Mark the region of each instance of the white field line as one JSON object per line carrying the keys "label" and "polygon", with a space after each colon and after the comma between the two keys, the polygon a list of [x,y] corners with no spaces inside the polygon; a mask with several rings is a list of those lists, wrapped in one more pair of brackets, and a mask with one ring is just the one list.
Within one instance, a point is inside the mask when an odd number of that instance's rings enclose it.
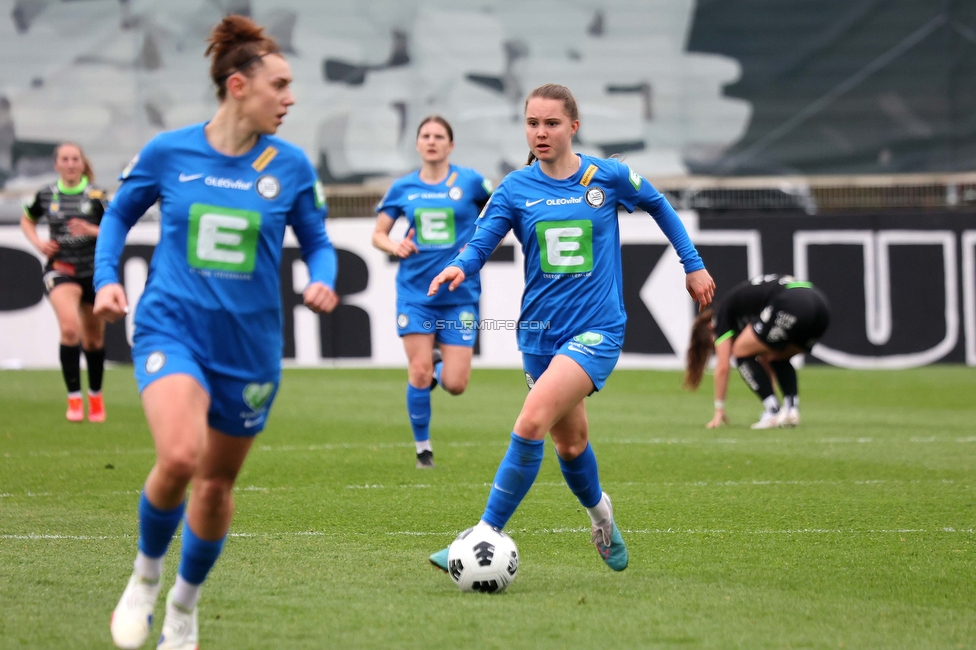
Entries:
{"label": "white field line", "polygon": [[[913,437],[908,439],[900,438],[840,437],[808,439],[798,436],[786,438],[721,438],[715,439],[673,438],[603,439],[597,437],[594,441],[599,445],[702,445],[783,445],[824,444],[828,445],[855,444],[911,443],[915,444],[950,443],[969,444],[976,443],[976,436],[956,437]],[[304,445],[258,445],[253,448],[258,452],[308,452],[363,449],[372,450],[414,448],[413,442],[398,443],[331,443]],[[154,448],[93,450],[89,449],[49,451],[31,451],[24,453],[4,452],[0,458],[63,457],[119,455],[150,455],[155,453]],[[508,439],[495,441],[443,442],[439,446],[451,448],[507,447]]]}
{"label": "white field line", "polygon": [[[931,529],[850,529],[828,528],[776,529],[742,530],[730,529],[683,529],[677,528],[655,529],[622,529],[623,533],[634,535],[741,535],[752,536],[775,535],[854,535],[913,534],[954,534],[969,535],[976,534],[976,529],[966,528],[943,527]],[[135,535],[70,535],[30,533],[28,534],[1,534],[0,540],[31,541],[57,540],[72,541],[95,541],[129,539],[135,539]],[[294,531],[284,532],[249,533],[245,532],[229,533],[227,537],[238,538],[336,537],[347,537],[351,534],[345,531],[330,533],[319,531]],[[509,532],[517,537],[523,535],[578,534],[591,532],[589,528],[544,528],[532,530],[516,529]],[[455,536],[461,531],[389,531],[384,535],[393,536],[427,536],[448,537]],[[352,533],[360,535],[369,535],[374,533]]]}
{"label": "white field line", "polygon": [[[677,487],[681,488],[712,487],[716,488],[729,487],[803,486],[848,485],[871,486],[876,485],[920,485],[926,483],[935,483],[945,485],[956,485],[957,481],[950,479],[916,479],[910,480],[892,479],[832,480],[766,480],[754,479],[748,480],[664,482],[606,481],[604,485],[618,487],[667,488]],[[403,483],[390,485],[371,483],[344,485],[343,489],[362,490],[471,489],[483,489],[492,487],[490,482],[468,482],[466,483],[447,483],[440,485]],[[85,496],[117,496],[121,495],[138,496],[142,491],[134,489],[118,491],[82,491],[67,493],[37,492],[26,491],[20,494],[6,492],[0,494],[0,499],[21,497],[34,498],[53,498]],[[235,492],[266,493],[284,491],[301,491],[303,487],[295,486],[263,487],[250,485],[234,487]],[[536,481],[533,486],[564,488],[566,484],[559,481]],[[970,489],[969,485],[960,485],[965,489]]]}
{"label": "white field line", "polygon": [[[0,493],[0,498],[12,498],[22,496],[33,498],[44,497],[54,497],[101,496],[107,495],[111,496],[128,495],[133,495],[137,496],[141,494],[141,490],[137,489],[131,490],[101,491],[76,491],[60,493],[44,492],[36,492],[26,491],[22,494],[4,493]],[[233,488],[235,492],[249,492],[268,493],[272,491],[285,491],[295,489],[291,487],[261,487],[249,485],[247,486],[236,486]]]}

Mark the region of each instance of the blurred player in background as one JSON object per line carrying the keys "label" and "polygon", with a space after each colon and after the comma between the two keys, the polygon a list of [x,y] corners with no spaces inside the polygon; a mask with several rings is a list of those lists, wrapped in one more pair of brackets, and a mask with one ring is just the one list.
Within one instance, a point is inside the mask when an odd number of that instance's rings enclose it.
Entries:
{"label": "blurred player in background", "polygon": [[[32,203],[26,206],[20,225],[30,243],[48,258],[43,275],[44,287],[58,320],[60,332],[60,361],[68,393],[67,420],[80,423],[84,418],[80,370],[80,352],[84,350],[88,371],[88,419],[93,422],[103,422],[106,416],[101,392],[104,369],[104,320],[92,314],[95,295],[92,281],[96,240],[105,207],[105,192],[93,185],[94,173],[80,146],[73,143],[63,143],[55,149],[55,169],[59,175],[58,181],[38,191]],[[48,220],[50,234],[48,239],[40,239],[35,225],[42,219]]]}
{"label": "blurred player in background", "polygon": [[[397,280],[397,332],[402,339],[408,359],[407,409],[416,447],[416,468],[434,468],[429,429],[431,416],[430,391],[439,384],[452,395],[460,395],[467,387],[479,318],[480,277],[476,274],[462,287],[452,293],[445,287],[433,295],[426,295],[431,280],[465,246],[475,231],[475,221],[492,191],[491,183],[474,170],[450,164],[449,157],[454,148],[453,129],[443,117],[432,115],[424,119],[418,128],[416,146],[422,160],[421,169],[396,180],[377,207],[378,216],[372,242],[380,250],[400,258]],[[397,217],[407,218],[408,230],[404,239],[395,243],[389,236]]]}
{"label": "blurred player in background", "polygon": [[[111,634],[118,648],[139,648],[146,641],[160,584],[163,557],[179,523],[184,519],[181,560],[175,585],[168,594],[159,648],[196,649],[198,638],[196,606],[203,581],[220,554],[233,513],[232,488],[256,434],[263,429],[279,385],[282,328],[279,269],[286,225],[292,225],[312,280],[304,292],[304,303],[316,312],[332,311],[339,299],[333,290],[337,259],[324,229],[325,201],[314,170],[301,149],[273,136],[292,103],[291,71],[276,42],[247,17],[228,16],[211,31],[207,50],[220,104],[212,121],[155,136],[123,173],[123,183],[104,218],[96,253],[96,312],[115,320],[128,311],[125,292],[118,282],[118,263],[127,232],[153,203],[161,200],[161,234],[136,316],[132,355],[145,413],[158,455],[144,486],[139,505],[139,539],[134,571],[112,617]],[[184,513],[187,488],[192,481],[193,489]]]}
{"label": "blurred player in background", "polygon": [[[445,282],[453,291],[480,269],[501,239],[512,229],[525,254],[525,284],[518,336],[529,393],[512,431],[509,449],[497,470],[480,523],[502,530],[534,482],[541,465],[545,433],[550,433],[565,480],[591,518],[593,542],[603,560],[615,571],[626,569],[629,555],[615,520],[611,500],[601,489],[596,458],[589,443],[584,398],[603,387],[619,356],[627,320],[623,300],[618,205],[631,212],[638,207],[650,213],[673,245],[684,266],[688,291],[702,307],[710,303],[715,286],[678,217],[665,198],[639,175],[615,159],[600,159],[572,152],[572,139],[579,127],[578,108],[568,88],[550,83],[531,91],[525,106],[525,130],[531,153],[528,166],[511,173],[499,186],[478,221],[478,230],[468,245],[431,283],[431,295]],[[434,565],[447,571],[446,548],[429,558]]]}
{"label": "blurred player in background", "polygon": [[[797,281],[793,277],[768,274],[739,284],[719,300],[714,308],[703,311],[694,322],[687,357],[685,387],[694,390],[699,386],[706,365],[713,351],[717,357],[714,375],[714,415],[707,428],[718,427],[728,423],[725,406],[731,357],[735,356],[740,374],[765,407],[759,421],[750,426],[754,429],[797,426],[800,421],[797,374],[789,359],[798,354],[808,353],[827,329],[829,322],[829,307],[824,295],[809,282]],[[772,370],[783,393],[783,404],[777,399],[766,365]]]}

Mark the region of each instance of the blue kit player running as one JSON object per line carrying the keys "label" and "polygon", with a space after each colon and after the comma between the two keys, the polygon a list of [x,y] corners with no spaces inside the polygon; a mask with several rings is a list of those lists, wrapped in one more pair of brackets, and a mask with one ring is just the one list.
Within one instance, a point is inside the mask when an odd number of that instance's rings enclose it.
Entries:
{"label": "blue kit player running", "polygon": [[[139,501],[139,539],[134,571],[111,619],[111,635],[119,648],[141,648],[148,636],[160,584],[163,557],[181,519],[183,523],[181,560],[175,585],[167,596],[159,648],[194,650],[198,642],[196,606],[202,584],[221,552],[233,513],[232,487],[255,437],[264,427],[279,384],[282,335],[279,269],[286,225],[293,227],[312,280],[304,293],[305,304],[318,313],[335,308],[336,256],[323,227],[326,213],[322,191],[310,162],[299,148],[273,136],[294,100],[290,89],[291,71],[275,42],[247,17],[227,16],[210,34],[211,73],[221,103],[212,121],[157,135],[123,173],[123,183],[102,222],[95,258],[95,312],[115,321],[128,311],[125,293],[118,280],[118,263],[127,232],[152,204],[161,202],[161,233],[135,319],[133,355],[136,377],[157,455]],[[187,486],[194,485],[187,504]]]}
{"label": "blue kit player running", "polygon": [[[521,243],[525,258],[525,281],[518,337],[529,393],[512,431],[510,446],[498,469],[479,525],[503,528],[534,482],[542,461],[544,436],[550,432],[565,481],[591,517],[593,542],[603,560],[616,572],[627,568],[628,552],[616,523],[610,499],[601,489],[595,455],[589,443],[584,398],[603,387],[620,354],[625,328],[619,229],[617,218],[618,205],[631,212],[638,207],[650,213],[675,248],[687,274],[686,283],[689,293],[702,307],[711,301],[715,287],[681,222],[665,198],[638,175],[615,159],[600,159],[574,153],[570,143],[580,124],[573,94],[563,86],[548,84],[535,89],[528,97],[525,110],[526,137],[532,153],[529,166],[511,173],[499,186],[478,221],[478,230],[468,246],[431,282],[431,293],[447,282],[452,290],[460,287],[468,275],[476,272],[510,229]],[[436,567],[447,570],[446,548],[429,558]]]}
{"label": "blue kit player running", "polygon": [[[448,158],[454,147],[452,127],[443,117],[432,115],[424,119],[418,128],[416,146],[422,160],[422,168],[396,180],[377,207],[378,216],[372,240],[375,247],[400,258],[397,280],[397,328],[408,358],[407,410],[415,441],[417,457],[416,468],[434,468],[430,434],[431,405],[429,392],[438,384],[451,394],[460,395],[468,383],[479,317],[480,279],[476,272],[463,286],[452,292],[445,287],[431,296],[427,295],[430,279],[448,264],[474,234],[476,218],[492,192],[491,183],[474,170],[450,164]],[[398,243],[388,237],[396,219],[402,216],[408,221],[407,235]]]}

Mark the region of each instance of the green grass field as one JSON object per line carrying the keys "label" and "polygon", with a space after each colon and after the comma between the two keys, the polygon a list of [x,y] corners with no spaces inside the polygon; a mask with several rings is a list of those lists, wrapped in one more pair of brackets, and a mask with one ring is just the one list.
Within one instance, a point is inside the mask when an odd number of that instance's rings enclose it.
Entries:
{"label": "green grass field", "polygon": [[[520,371],[475,371],[467,394],[457,398],[435,392],[433,430],[437,470],[417,471],[404,409],[405,371],[361,370],[286,371],[279,399],[239,478],[233,535],[204,589],[200,607],[201,646],[213,648],[976,648],[976,370],[954,367],[871,373],[818,367],[800,371],[803,424],[798,430],[751,431],[761,407],[735,377],[728,402],[733,426],[713,432],[703,427],[711,415],[710,380],[695,395],[680,391],[678,373],[617,371],[601,394],[587,400],[593,445],[632,560],[621,575],[607,570],[589,543],[588,518],[563,482],[550,444],[537,482],[508,526],[522,556],[518,578],[506,592],[493,596],[460,593],[448,577],[430,567],[425,558],[477,521],[526,389]],[[131,570],[136,544],[136,503],[154,454],[129,368],[110,370],[106,384],[108,423],[72,425],[63,420],[63,385],[57,372],[1,372],[0,381],[0,648],[108,648],[108,618]],[[178,539],[166,562],[166,589],[178,564]],[[162,601],[153,631],[159,634]]]}

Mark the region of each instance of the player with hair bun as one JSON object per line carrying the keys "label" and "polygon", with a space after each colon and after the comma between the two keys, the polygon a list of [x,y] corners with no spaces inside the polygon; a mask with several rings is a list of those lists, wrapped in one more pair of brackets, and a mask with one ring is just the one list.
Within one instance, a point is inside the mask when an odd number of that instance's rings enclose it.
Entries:
{"label": "player with hair bun", "polygon": [[[789,360],[795,355],[809,352],[828,327],[830,314],[825,296],[809,282],[797,280],[791,276],[769,274],[740,283],[719,300],[714,308],[703,311],[694,321],[687,355],[685,387],[694,390],[699,386],[706,365],[712,353],[717,356],[714,374],[714,415],[707,428],[716,428],[729,422],[724,410],[732,356],[736,358],[739,373],[766,408],[758,421],[750,427],[754,429],[797,426],[800,422],[797,372]],[[776,377],[783,393],[783,404],[777,399],[766,366]]]}
{"label": "player with hair bun", "polygon": [[[531,152],[529,165],[508,175],[495,191],[477,223],[478,229],[470,242],[432,282],[428,293],[433,294],[446,282],[453,291],[480,269],[501,239],[512,230],[524,250],[525,283],[518,336],[529,392],[514,426],[508,451],[498,467],[480,523],[502,530],[533,484],[541,465],[545,434],[551,435],[565,481],[590,516],[593,545],[610,568],[619,572],[628,565],[628,552],[614,518],[612,503],[601,487],[595,454],[589,444],[585,398],[603,387],[621,352],[626,321],[623,292],[618,206],[631,212],[638,207],[650,213],[673,245],[686,271],[686,288],[702,307],[710,303],[715,286],[678,216],[663,196],[640,176],[616,159],[603,159],[573,153],[572,140],[580,125],[576,101],[567,87],[548,83],[530,92],[525,105],[525,133]],[[446,571],[449,565],[447,548],[430,556],[431,563]]]}
{"label": "player with hair bun", "polygon": [[[438,384],[453,395],[460,395],[467,387],[479,318],[480,278],[476,275],[458,291],[450,292],[445,288],[431,296],[426,295],[430,280],[473,236],[476,218],[493,191],[490,182],[475,170],[450,164],[449,157],[454,147],[452,127],[443,117],[432,115],[422,120],[417,131],[416,148],[423,162],[420,169],[396,180],[376,208],[378,215],[372,241],[375,247],[400,259],[397,277],[397,330],[402,339],[408,359],[408,381],[406,403],[417,454],[416,467],[422,469],[434,467],[429,431],[431,415],[430,391]],[[404,216],[408,223],[408,232],[400,242],[394,242],[388,237],[397,218]]]}
{"label": "player with hair bun", "polygon": [[[32,203],[25,206],[20,224],[23,232],[32,245],[48,258],[43,277],[45,291],[57,317],[60,331],[60,362],[68,394],[66,418],[74,423],[84,420],[84,408],[81,390],[80,353],[84,350],[88,371],[88,419],[92,422],[103,422],[106,417],[101,390],[104,371],[104,321],[93,314],[95,294],[92,281],[96,238],[99,233],[99,224],[105,211],[105,192],[94,185],[94,172],[81,147],[73,142],[64,142],[54,149],[54,167],[59,175],[58,181],[38,191]],[[37,233],[36,223],[45,218],[50,226],[50,237],[42,240]]]}
{"label": "player with hair bun", "polygon": [[[128,230],[157,199],[161,204],[161,232],[136,316],[132,355],[145,413],[158,455],[145,483],[139,503],[139,541],[134,570],[112,616],[111,634],[118,648],[141,648],[148,635],[160,586],[163,558],[178,525],[183,521],[181,559],[175,586],[169,592],[158,648],[190,650],[198,646],[197,604],[201,586],[222,550],[233,513],[232,488],[255,437],[264,427],[280,381],[282,334],[279,270],[286,224],[292,226],[312,279],[304,291],[304,303],[315,312],[330,312],[336,305],[336,256],[325,231],[326,208],[322,188],[306,155],[297,147],[273,136],[294,100],[290,88],[292,73],[276,42],[248,17],[228,16],[211,31],[207,51],[220,105],[211,121],[156,135],[122,174],[123,183],[102,222],[95,263],[96,313],[116,321],[128,311],[126,295],[118,280],[118,264]],[[186,492],[191,481],[194,487],[187,503]]]}

